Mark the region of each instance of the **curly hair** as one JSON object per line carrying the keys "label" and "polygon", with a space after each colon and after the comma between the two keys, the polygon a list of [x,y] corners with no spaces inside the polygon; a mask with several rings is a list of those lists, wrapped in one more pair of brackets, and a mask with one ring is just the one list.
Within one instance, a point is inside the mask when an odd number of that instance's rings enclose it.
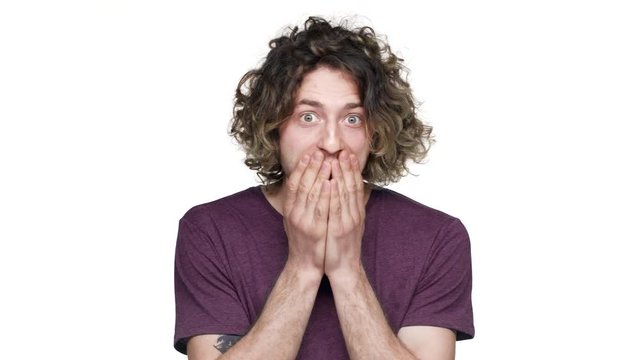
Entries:
{"label": "curly hair", "polygon": [[362,176],[369,183],[384,185],[397,181],[409,172],[407,161],[422,162],[434,140],[431,134],[432,127],[420,121],[417,116],[417,109],[406,75],[407,71],[402,62],[390,49],[389,45],[368,26],[350,29],[342,25],[332,26],[326,19],[310,16],[304,23],[304,30],[300,31],[298,27],[288,28],[289,32],[269,41],[270,51],[259,68],[248,71],[240,80],[235,93],[233,117],[229,133],[246,151],[245,165],[256,171],[262,182],[268,185],[278,182],[285,176],[280,162],[279,143],[279,128],[292,113],[296,94],[305,75],[321,65],[349,73],[357,83],[367,120],[366,125],[370,143],[370,151]]}

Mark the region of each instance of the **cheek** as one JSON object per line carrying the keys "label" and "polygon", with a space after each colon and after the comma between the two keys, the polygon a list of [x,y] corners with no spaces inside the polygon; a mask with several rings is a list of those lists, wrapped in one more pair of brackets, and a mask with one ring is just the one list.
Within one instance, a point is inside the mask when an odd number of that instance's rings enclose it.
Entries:
{"label": "cheek", "polygon": [[280,131],[280,139],[279,143],[280,155],[280,162],[286,174],[290,174],[295,168],[300,159],[306,154],[312,152],[309,150],[313,148],[314,140],[309,132],[301,131],[293,126],[284,126]]}

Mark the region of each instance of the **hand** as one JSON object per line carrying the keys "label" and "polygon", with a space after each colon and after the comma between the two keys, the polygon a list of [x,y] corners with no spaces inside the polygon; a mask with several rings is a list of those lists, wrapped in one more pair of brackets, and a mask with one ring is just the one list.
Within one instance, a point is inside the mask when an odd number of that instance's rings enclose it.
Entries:
{"label": "hand", "polygon": [[324,160],[324,156],[321,151],[316,151],[313,156],[305,155],[299,162],[296,168],[285,181],[286,191],[283,213],[285,230],[289,244],[289,252],[288,263],[300,270],[310,270],[321,275],[323,271],[328,222],[328,214],[331,186],[328,179],[331,173],[331,167],[329,162]]}
{"label": "hand", "polygon": [[324,268],[324,272],[330,277],[334,274],[359,270],[361,265],[361,247],[364,230],[365,213],[364,202],[364,185],[358,161],[355,155],[342,151],[337,160],[332,161],[331,170],[332,174],[327,234]]}

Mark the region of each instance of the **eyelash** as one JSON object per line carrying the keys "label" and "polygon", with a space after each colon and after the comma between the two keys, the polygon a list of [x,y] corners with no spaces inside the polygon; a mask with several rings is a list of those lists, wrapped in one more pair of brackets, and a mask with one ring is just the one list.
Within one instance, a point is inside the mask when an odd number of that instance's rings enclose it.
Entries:
{"label": "eyelash", "polygon": [[[353,114],[350,114],[344,119],[345,121],[350,118],[353,117],[357,118],[358,120],[359,121],[355,124],[352,124],[348,122],[346,123],[351,126],[356,126],[361,124],[363,120],[362,120],[361,116]],[[304,119],[307,115],[311,115],[315,117],[317,117],[317,115],[313,113],[304,113],[300,116],[300,120],[305,123],[310,123],[313,121],[305,121]]]}

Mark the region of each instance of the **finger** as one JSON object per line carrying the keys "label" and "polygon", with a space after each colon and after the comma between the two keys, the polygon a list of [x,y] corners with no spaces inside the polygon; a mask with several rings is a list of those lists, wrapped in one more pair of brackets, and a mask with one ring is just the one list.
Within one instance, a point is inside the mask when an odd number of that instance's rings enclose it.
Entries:
{"label": "finger", "polygon": [[358,196],[356,187],[355,176],[351,162],[351,156],[356,156],[347,152],[342,152],[340,155],[340,164],[343,175],[346,201],[348,201],[349,214],[355,222],[358,222],[360,218],[360,214],[357,199]]}
{"label": "finger", "polygon": [[314,216],[315,214],[317,222],[322,220],[327,221],[330,202],[331,188],[331,184],[329,180],[323,179],[321,183],[321,191],[320,195],[319,200],[315,209]]}
{"label": "finger", "polygon": [[351,163],[351,156],[356,156],[344,151],[340,153],[339,158],[340,165],[347,191],[350,193],[354,192],[356,188],[355,180],[353,170]]}
{"label": "finger", "polygon": [[356,189],[356,193],[357,205],[362,217],[364,218],[365,205],[364,202],[364,181],[362,177],[359,161],[353,153],[350,157],[350,160],[354,177]]}
{"label": "finger", "polygon": [[296,199],[294,206],[299,206],[305,208],[307,204],[307,200],[309,193],[313,187],[317,176],[322,164],[323,159],[323,155],[321,151],[316,151],[311,157],[309,164],[302,175],[297,188]]}
{"label": "finger", "polygon": [[331,172],[331,166],[329,161],[323,161],[317,177],[313,186],[307,197],[306,210],[308,220],[313,220],[314,217],[318,217],[320,214],[317,213],[318,204],[322,195],[324,181],[328,180],[330,176]]}
{"label": "finger", "polygon": [[329,222],[331,222],[341,218],[341,213],[342,211],[338,186],[338,180],[336,179],[334,173],[332,181],[330,179],[330,191]]}
{"label": "finger", "polygon": [[296,195],[298,190],[299,183],[302,176],[309,163],[310,159],[310,155],[304,155],[300,160],[293,171],[286,179],[286,194],[285,209],[291,209],[296,199]]}
{"label": "finger", "polygon": [[[333,180],[335,180],[338,199],[340,207],[340,218],[343,223],[347,223],[347,221],[351,220],[351,216],[349,212],[349,207],[348,194],[345,183],[344,175],[345,175],[342,171],[342,167],[340,163],[340,159],[333,162],[332,170]],[[332,194],[334,189],[332,188]]]}

